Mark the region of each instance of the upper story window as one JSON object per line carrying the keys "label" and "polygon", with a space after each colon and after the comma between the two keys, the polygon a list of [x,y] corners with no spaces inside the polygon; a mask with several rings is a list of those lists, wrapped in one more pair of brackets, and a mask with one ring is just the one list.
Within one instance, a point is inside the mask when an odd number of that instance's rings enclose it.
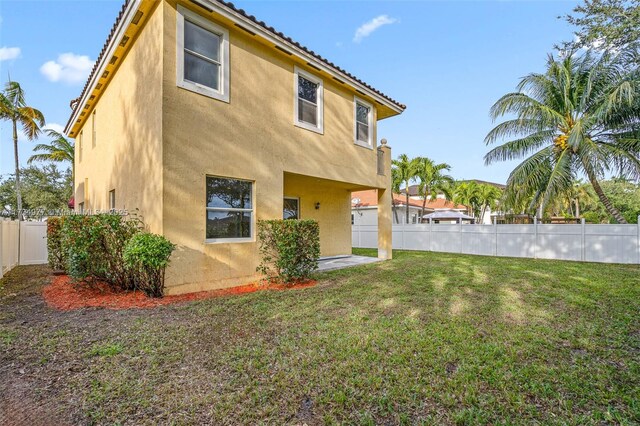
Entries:
{"label": "upper story window", "polygon": [[253,182],[237,179],[207,176],[206,181],[206,238],[208,242],[221,242],[248,241],[252,238],[253,210]]}
{"label": "upper story window", "polygon": [[300,127],[320,133],[323,133],[323,84],[322,80],[296,67],[294,72],[295,92],[294,119],[294,124]]}
{"label": "upper story window", "polygon": [[369,148],[373,148],[372,139],[373,141],[373,109],[372,105],[358,98],[354,98],[354,136],[356,144]]}
{"label": "upper story window", "polygon": [[228,31],[203,17],[178,5],[177,24],[177,86],[229,103],[229,38]]}

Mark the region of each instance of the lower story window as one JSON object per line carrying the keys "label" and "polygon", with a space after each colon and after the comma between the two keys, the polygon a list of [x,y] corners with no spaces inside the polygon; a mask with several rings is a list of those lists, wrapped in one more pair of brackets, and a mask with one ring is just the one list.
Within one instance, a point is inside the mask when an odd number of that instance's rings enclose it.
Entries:
{"label": "lower story window", "polygon": [[219,240],[250,239],[252,235],[253,211],[252,198],[253,182],[245,180],[208,176],[206,180],[206,240]]}
{"label": "lower story window", "polygon": [[299,219],[299,200],[296,198],[284,198],[283,203],[283,219]]}

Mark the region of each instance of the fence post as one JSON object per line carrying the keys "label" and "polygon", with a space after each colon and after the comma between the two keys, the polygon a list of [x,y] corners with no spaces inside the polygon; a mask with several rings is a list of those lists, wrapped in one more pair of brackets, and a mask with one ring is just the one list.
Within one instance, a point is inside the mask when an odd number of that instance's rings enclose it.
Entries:
{"label": "fence post", "polygon": [[463,246],[462,227],[462,219],[459,219],[459,242],[460,240],[459,248],[459,252],[462,253],[463,253]]}
{"label": "fence post", "polygon": [[4,219],[0,219],[0,278],[4,277],[3,276],[4,265],[3,240],[4,237],[3,232],[4,224],[5,220]]}
{"label": "fence post", "polygon": [[494,234],[494,256],[498,256],[498,230],[497,217],[494,216],[493,220]]}
{"label": "fence post", "polygon": [[[405,227],[406,227],[408,222],[406,222],[401,225],[401,235],[402,247],[401,247],[404,251],[405,247]],[[403,219],[404,222],[406,219],[406,215]]]}
{"label": "fence post", "polygon": [[637,222],[637,234],[638,252],[638,264],[640,264],[640,215],[638,215]]}
{"label": "fence post", "polygon": [[533,258],[536,259],[537,257],[538,234],[537,218],[537,214],[534,218],[534,237],[533,254]]}
{"label": "fence post", "polygon": [[586,239],[585,235],[586,229],[586,223],[585,218],[581,218],[581,228],[582,236],[581,243],[582,247],[581,254],[581,260],[584,261],[586,260]]}
{"label": "fence post", "polygon": [[429,251],[433,251],[432,248],[433,234],[432,229],[433,225],[433,221],[430,217],[429,220]]}

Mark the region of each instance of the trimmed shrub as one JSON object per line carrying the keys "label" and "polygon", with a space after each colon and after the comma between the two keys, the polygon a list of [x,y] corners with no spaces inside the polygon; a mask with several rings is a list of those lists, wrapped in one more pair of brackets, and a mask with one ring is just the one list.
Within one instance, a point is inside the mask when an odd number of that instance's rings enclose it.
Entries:
{"label": "trimmed shrub", "polygon": [[263,273],[270,279],[276,279],[285,283],[289,283],[308,279],[313,271],[318,268],[318,259],[320,254],[319,231],[318,221],[312,220],[260,220],[258,224],[259,249],[262,259],[257,271]]}
{"label": "trimmed shrub", "polygon": [[95,216],[75,215],[65,218],[62,228],[62,248],[66,259],[67,271],[69,275],[78,280],[98,279],[104,281],[117,289],[129,290],[135,288],[135,282],[125,265],[123,257],[124,248],[129,239],[141,231],[142,226],[140,221],[135,217],[128,218],[118,214],[100,214]]}
{"label": "trimmed shrub", "polygon": [[66,254],[62,242],[62,229],[65,218],[63,217],[49,217],[47,220],[47,238],[48,260],[49,266],[54,270],[66,270]]}
{"label": "trimmed shrub", "polygon": [[149,233],[138,233],[131,238],[127,243],[124,250],[123,257],[126,265],[134,276],[136,287],[143,291],[150,297],[162,297],[164,293],[164,281],[165,269],[169,263],[169,259],[175,247],[171,242],[162,236]]}

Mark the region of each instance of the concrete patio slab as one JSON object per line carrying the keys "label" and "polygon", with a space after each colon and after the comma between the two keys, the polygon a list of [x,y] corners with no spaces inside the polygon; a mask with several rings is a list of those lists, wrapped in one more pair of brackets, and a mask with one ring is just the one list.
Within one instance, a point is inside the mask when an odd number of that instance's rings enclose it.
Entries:
{"label": "concrete patio slab", "polygon": [[373,263],[378,262],[383,260],[373,257],[362,256],[354,255],[349,256],[345,256],[326,258],[320,259],[318,263],[319,266],[318,271],[327,271],[346,268],[361,265]]}

